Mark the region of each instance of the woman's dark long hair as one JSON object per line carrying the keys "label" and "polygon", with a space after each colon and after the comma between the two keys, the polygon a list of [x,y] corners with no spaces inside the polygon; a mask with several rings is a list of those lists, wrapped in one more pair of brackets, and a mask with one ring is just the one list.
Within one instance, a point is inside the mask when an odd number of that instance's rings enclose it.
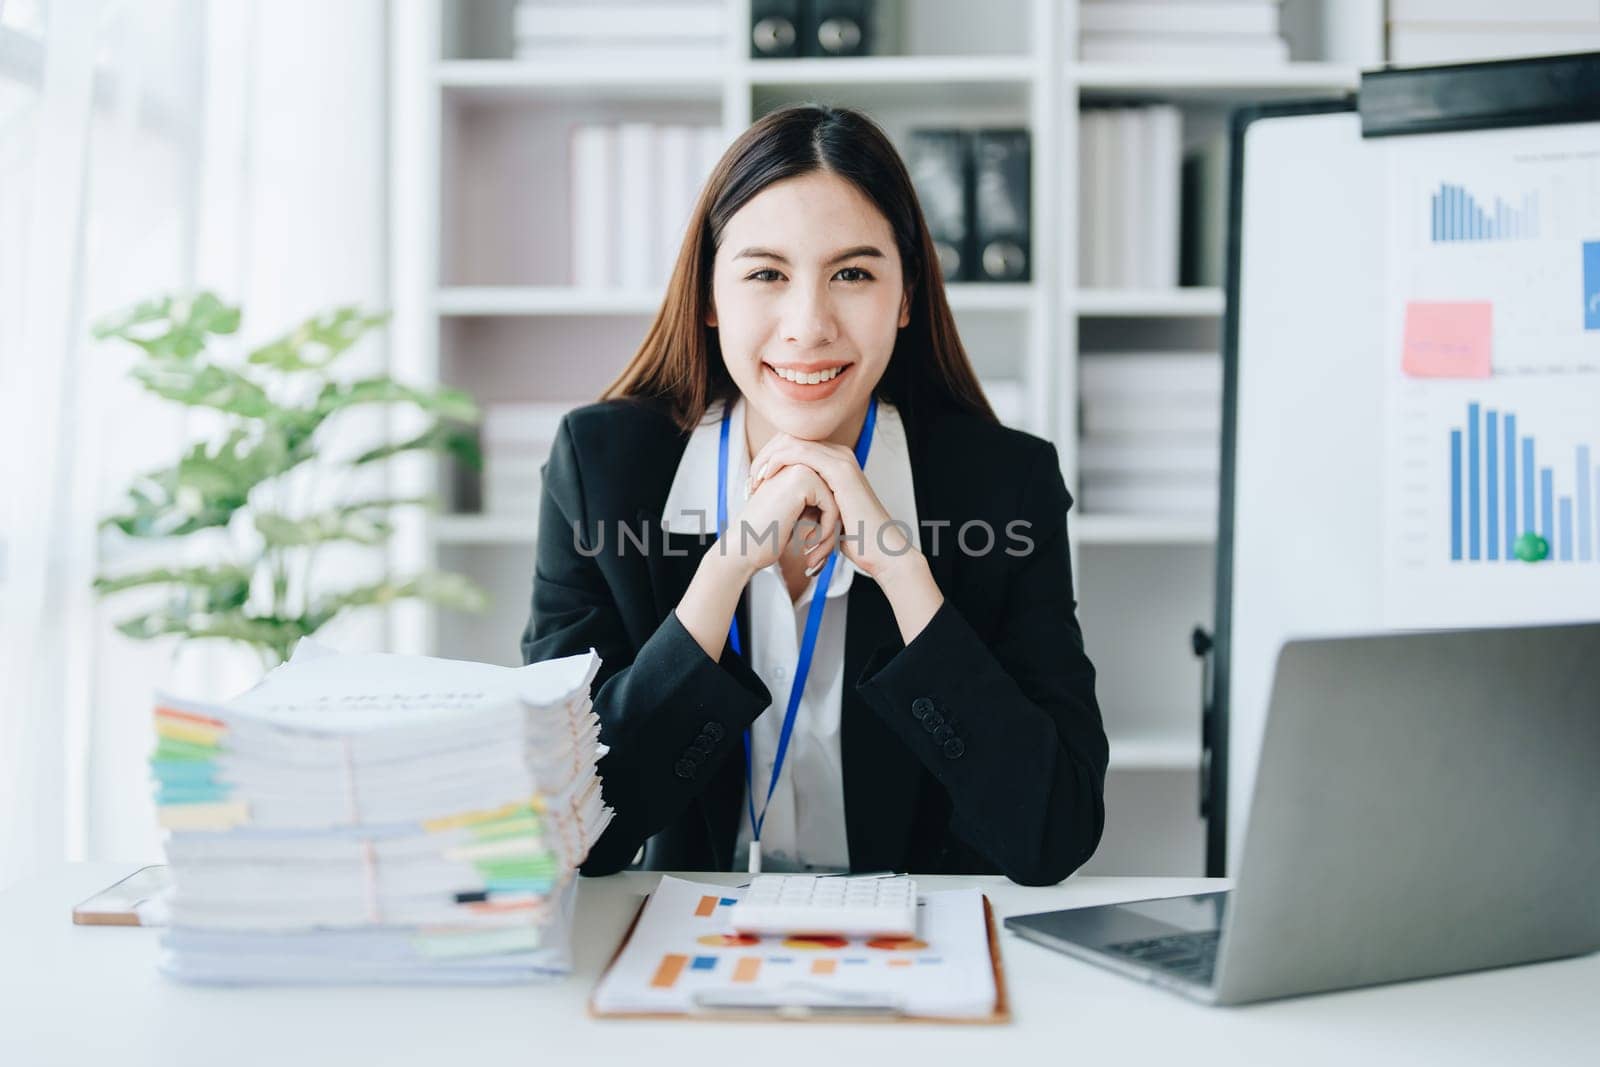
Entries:
{"label": "woman's dark long hair", "polygon": [[903,266],[903,284],[911,299],[908,325],[901,330],[877,393],[906,412],[954,408],[997,422],[958,336],[937,263],[935,247],[903,161],[877,123],[858,110],[807,104],[788,107],[765,115],[742,134],[722,156],[697,200],[661,307],[639,349],[617,379],[604,392],[601,398],[646,397],[666,401],[677,424],[687,432],[699,423],[713,400],[732,401],[738,390],[726,368],[716,330],[704,324],[712,299],[712,268],[727,222],[749,201],[772,183],[817,171],[832,173],[852,182],[889,221]]}

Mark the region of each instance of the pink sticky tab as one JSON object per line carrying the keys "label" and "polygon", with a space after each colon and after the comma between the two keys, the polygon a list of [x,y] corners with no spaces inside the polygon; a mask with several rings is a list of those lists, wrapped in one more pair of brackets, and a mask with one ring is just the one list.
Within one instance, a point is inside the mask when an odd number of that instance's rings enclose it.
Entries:
{"label": "pink sticky tab", "polygon": [[1491,373],[1492,304],[1487,301],[1463,302],[1413,302],[1406,305],[1403,344],[1403,370],[1408,376],[1430,378],[1489,378]]}

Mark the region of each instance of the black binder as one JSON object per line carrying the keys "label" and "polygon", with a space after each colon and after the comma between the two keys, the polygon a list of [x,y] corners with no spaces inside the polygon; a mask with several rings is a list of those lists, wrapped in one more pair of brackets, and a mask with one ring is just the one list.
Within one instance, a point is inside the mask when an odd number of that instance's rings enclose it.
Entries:
{"label": "black binder", "polygon": [[970,228],[967,134],[957,130],[915,130],[910,133],[907,156],[908,168],[938,254],[941,273],[946,282],[970,280],[973,276]]}
{"label": "black binder", "polygon": [[751,0],[751,57],[756,59],[767,58],[788,58],[801,56],[801,41],[804,25],[803,0]]}
{"label": "black binder", "polygon": [[1027,130],[981,130],[973,136],[973,228],[975,241],[975,280],[1003,282],[1024,282],[1031,277],[1030,206],[1030,144]]}

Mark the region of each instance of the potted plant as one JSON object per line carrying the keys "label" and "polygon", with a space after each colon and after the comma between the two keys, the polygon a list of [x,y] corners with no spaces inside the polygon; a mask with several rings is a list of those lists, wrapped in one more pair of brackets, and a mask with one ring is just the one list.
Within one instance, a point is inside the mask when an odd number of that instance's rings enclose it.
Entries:
{"label": "potted plant", "polygon": [[[268,668],[287,659],[296,642],[348,611],[412,598],[459,610],[483,610],[484,592],[460,575],[433,572],[394,576],[333,588],[314,587],[318,554],[338,543],[381,547],[392,533],[396,509],[433,505],[429,498],[400,498],[361,490],[360,483],[379,483],[385,462],[405,452],[445,453],[476,468],[481,462],[471,426],[479,417],[474,401],[460,390],[415,388],[386,377],[337,376],[334,368],[359,340],[388,317],[342,306],[308,319],[271,342],[231,359],[216,352],[240,327],[241,311],[208,291],[189,297],[163,296],[97,323],[94,337],[127,341],[143,353],[131,376],[148,392],[209,414],[218,431],[190,446],[171,464],[143,474],[128,487],[123,507],[101,523],[129,538],[169,545],[181,563],[96,578],[95,588],[102,596],[158,587],[166,592],[160,605],[123,620],[117,628],[131,638],[227,639],[254,647]],[[406,439],[350,445],[350,412],[375,406],[408,409],[425,417],[426,429]]]}

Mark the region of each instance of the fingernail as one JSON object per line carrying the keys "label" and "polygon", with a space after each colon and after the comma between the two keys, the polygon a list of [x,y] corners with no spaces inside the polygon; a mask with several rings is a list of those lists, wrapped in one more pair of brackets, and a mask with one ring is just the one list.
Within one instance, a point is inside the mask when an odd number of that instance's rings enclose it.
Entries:
{"label": "fingernail", "polygon": [[770,461],[765,461],[756,473],[755,478],[756,481],[763,480],[770,465]]}
{"label": "fingernail", "polygon": [[823,559],[819,560],[804,572],[805,577],[811,577],[818,573],[826,563],[826,556]]}

